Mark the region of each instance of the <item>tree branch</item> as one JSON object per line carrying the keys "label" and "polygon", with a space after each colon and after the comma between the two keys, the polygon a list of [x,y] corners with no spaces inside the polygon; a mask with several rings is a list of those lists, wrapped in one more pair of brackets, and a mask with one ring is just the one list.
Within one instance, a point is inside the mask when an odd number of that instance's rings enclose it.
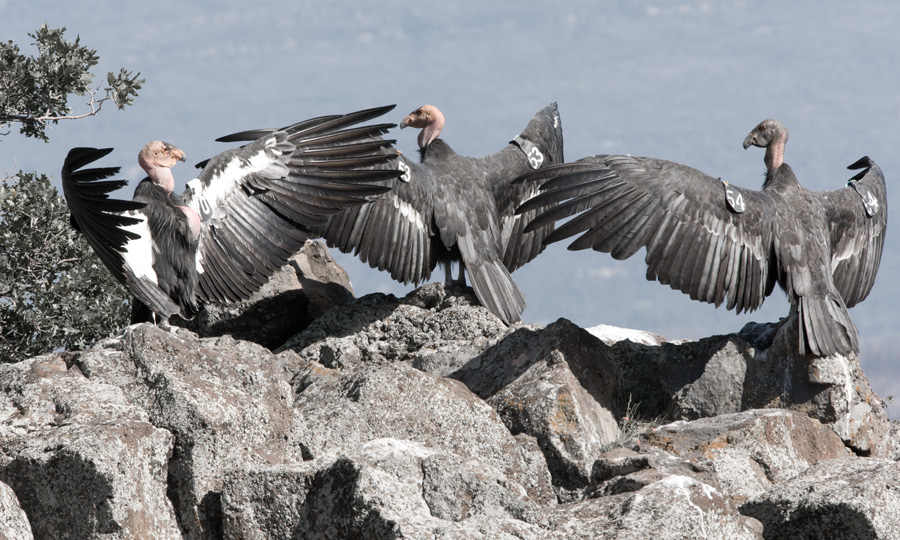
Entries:
{"label": "tree branch", "polygon": [[91,109],[91,111],[83,114],[58,116],[50,115],[48,112],[43,115],[39,116],[23,114],[8,114],[6,115],[0,114],[0,123],[9,124],[16,122],[36,122],[45,125],[49,122],[53,122],[61,120],[75,120],[97,115],[100,113],[103,103],[112,99],[109,95],[98,100],[95,96],[100,90],[100,86],[94,91],[89,91],[91,100],[87,104]]}

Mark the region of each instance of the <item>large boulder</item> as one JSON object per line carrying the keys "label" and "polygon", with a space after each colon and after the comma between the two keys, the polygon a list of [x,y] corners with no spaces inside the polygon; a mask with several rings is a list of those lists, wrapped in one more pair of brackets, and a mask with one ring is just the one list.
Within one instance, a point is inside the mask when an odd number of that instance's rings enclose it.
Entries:
{"label": "large boulder", "polygon": [[636,492],[647,486],[670,476],[684,476],[718,489],[720,488],[717,475],[707,464],[690,461],[651,445],[639,445],[636,449],[620,447],[605,452],[594,462],[591,485],[585,490],[586,498],[600,498],[623,493]]}
{"label": "large boulder", "polygon": [[765,493],[776,485],[795,477],[814,463],[848,456],[849,452],[836,433],[816,420],[792,411],[770,409],[766,410],[753,410],[661,426],[643,436],[644,441],[690,462],[710,469],[716,476],[717,484],[739,504]]}
{"label": "large boulder", "polygon": [[666,540],[700,539],[709,540],[763,540],[758,521],[742,516],[726,494],[711,486],[688,476],[671,475],[649,484],[638,491],[561,505],[550,513],[550,526],[558,538],[568,540],[591,540],[601,538],[608,540],[622,540],[643,539]]}
{"label": "large boulder", "polygon": [[768,342],[766,336],[775,328],[771,344],[748,362],[746,402],[752,408],[778,407],[798,411],[831,426],[849,448],[861,456],[886,457],[894,454],[891,425],[881,399],[875,394],[863,372],[856,354],[816,357],[799,355],[796,351],[798,340],[798,318],[796,312],[777,325],[748,325],[740,334],[754,342],[756,347],[763,348]]}
{"label": "large boulder", "polygon": [[390,437],[400,437],[423,444],[428,447],[462,456],[477,456],[478,460],[498,470],[525,488],[531,500],[543,505],[552,504],[555,500],[545,462],[533,439],[515,437],[504,425],[495,411],[458,381],[421,372],[403,362],[381,366],[376,365],[346,374],[311,365],[301,382],[294,406],[303,423],[300,436],[305,459],[314,459],[335,451],[351,451],[371,440]]}
{"label": "large boulder", "polygon": [[27,517],[20,505],[14,491],[4,483],[0,482],[0,523],[3,525],[0,529],[0,540],[33,540],[32,530]]}
{"label": "large boulder", "polygon": [[741,507],[742,513],[754,517],[764,524],[766,540],[812,539],[873,540],[900,539],[900,462],[885,459],[871,458],[863,459],[845,458],[817,463],[794,478],[777,486]]}
{"label": "large boulder", "polygon": [[174,505],[181,529],[191,538],[217,538],[221,536],[220,496],[225,472],[234,467],[275,464],[300,460],[299,445],[295,439],[291,389],[280,358],[261,346],[227,337],[199,339],[195,334],[184,330],[174,334],[145,323],[129,330],[122,339],[106,341],[104,349],[94,349],[78,355],[75,362],[91,379],[117,385],[135,407],[139,407],[153,424],[174,435],[174,446],[168,462],[168,493]]}
{"label": "large boulder", "polygon": [[248,300],[226,304],[208,304],[191,320],[185,320],[178,317],[173,318],[173,323],[188,328],[202,337],[218,336],[228,334],[237,339],[253,341],[273,350],[292,336],[306,328],[313,320],[332,307],[344,304],[354,299],[353,289],[346,271],[334,261],[323,241],[309,241],[255,293]]}
{"label": "large boulder", "polygon": [[675,343],[643,341],[639,343],[629,339],[609,340],[597,352],[599,366],[614,373],[621,381],[619,387],[644,409],[644,415],[663,415],[671,419],[691,420],[754,409],[775,408],[797,411],[830,426],[853,451],[862,456],[892,456],[891,427],[880,398],[873,391],[860,367],[856,355],[836,355],[824,358],[817,358],[797,353],[796,317],[790,317],[778,323],[766,324],[749,323],[740,333]]}
{"label": "large boulder", "polygon": [[538,525],[541,515],[540,506],[531,500],[525,488],[502,471],[478,459],[479,453],[466,456],[438,451],[413,441],[393,439],[372,439],[348,453],[338,452],[296,466],[234,471],[227,476],[223,498],[226,539],[298,538],[319,539],[478,538],[539,539],[545,537]]}
{"label": "large boulder", "polygon": [[167,469],[174,439],[170,432],[153,425],[147,413],[131,401],[121,388],[85,377],[77,366],[69,366],[60,355],[48,355],[13,364],[0,364],[0,481],[11,487],[28,517],[35,538],[177,538],[179,533],[172,505],[167,496]]}
{"label": "large boulder", "polygon": [[508,428],[515,433],[526,433],[536,438],[547,460],[559,499],[566,500],[580,497],[581,490],[590,483],[594,459],[620,436],[616,413],[620,408],[616,402],[616,381],[610,372],[598,368],[596,353],[597,339],[584,330],[565,320],[560,320],[543,329],[530,327],[519,328],[449,375],[463,382],[497,411]]}

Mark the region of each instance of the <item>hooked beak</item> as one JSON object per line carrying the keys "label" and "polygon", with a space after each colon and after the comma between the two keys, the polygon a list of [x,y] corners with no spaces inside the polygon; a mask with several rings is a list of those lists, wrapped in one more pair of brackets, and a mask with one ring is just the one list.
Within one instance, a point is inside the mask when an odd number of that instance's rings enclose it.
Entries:
{"label": "hooked beak", "polygon": [[743,143],[743,147],[746,151],[750,146],[755,145],[757,144],[756,140],[755,133],[751,132],[744,140]]}
{"label": "hooked beak", "polygon": [[407,115],[400,121],[400,128],[402,129],[406,127],[413,127],[420,128],[425,127],[427,117],[422,112],[422,108],[418,108]]}
{"label": "hooked beak", "polygon": [[163,142],[166,151],[174,158],[182,162],[186,161],[186,157],[184,152],[180,149],[169,143]]}

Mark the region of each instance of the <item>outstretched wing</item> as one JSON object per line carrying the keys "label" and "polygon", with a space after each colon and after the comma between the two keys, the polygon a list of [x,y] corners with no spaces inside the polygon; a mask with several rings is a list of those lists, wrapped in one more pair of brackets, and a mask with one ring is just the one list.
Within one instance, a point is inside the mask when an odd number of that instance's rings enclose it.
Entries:
{"label": "outstretched wing", "polygon": [[247,298],[254,292],[303,245],[314,229],[325,223],[328,217],[348,207],[360,205],[389,189],[385,182],[400,175],[395,164],[396,153],[390,149],[392,142],[381,137],[393,124],[356,125],[392,111],[393,105],[342,115],[325,116],[308,120],[280,129],[253,130],[222,137],[220,141],[253,141],[245,146],[227,151],[206,162],[198,178],[189,182],[183,197],[185,203],[201,216],[201,234],[196,265],[200,274],[198,296],[204,301],[235,301]]}
{"label": "outstretched wing", "polygon": [[[726,301],[727,308],[739,312],[757,309],[775,286],[777,273],[770,255],[773,243],[771,218],[776,205],[768,194],[730,186],[695,169],[664,160],[618,155],[599,155],[530,173],[525,181],[543,181],[542,194],[519,207],[520,213],[546,209],[527,226],[526,231],[572,217],[547,236],[545,242],[550,243],[581,234],[568,248],[573,250],[590,248],[607,253],[620,260],[629,257],[646,246],[647,280],[655,279],[687,294],[693,299],[719,305]],[[726,186],[743,204],[726,199]]]}
{"label": "outstretched wing", "polygon": [[885,180],[882,171],[867,155],[848,167],[852,169],[863,169],[850,180],[847,187],[822,193],[823,203],[830,229],[832,256],[832,267],[834,282],[847,307],[851,307],[865,299],[871,290],[879,267],[883,248],[888,214]]}
{"label": "outstretched wing", "polygon": [[544,248],[544,239],[554,228],[554,223],[526,232],[525,227],[537,214],[533,210],[518,215],[515,210],[522,204],[539,193],[539,181],[527,180],[520,176],[532,170],[564,163],[562,126],[556,103],[552,103],[537,113],[519,137],[511,142],[512,147],[497,155],[508,155],[505,172],[494,181],[493,192],[500,222],[500,244],[504,264],[511,273],[537,256]]}
{"label": "outstretched wing", "polygon": [[136,258],[151,258],[150,236],[146,218],[142,211],[145,205],[141,202],[109,198],[108,194],[128,184],[123,180],[104,180],[120,172],[118,167],[82,169],[87,165],[107,155],[112,149],[100,149],[80,147],[70,150],[64,161],[61,174],[64,195],[70,210],[72,225],[84,234],[86,239],[100,259],[118,281],[128,289],[131,293],[155,312],[167,317],[179,311],[179,307],[157,286],[155,276],[137,275],[134,269],[150,266],[138,264]]}
{"label": "outstretched wing", "polygon": [[402,176],[384,183],[392,188],[365,205],[347,209],[332,217],[320,232],[330,246],[335,247],[346,253],[352,253],[374,268],[389,272],[392,278],[405,284],[425,282],[437,264],[436,244],[433,240],[432,222],[434,211],[433,200],[435,188],[433,174],[431,170],[400,155],[397,165]]}

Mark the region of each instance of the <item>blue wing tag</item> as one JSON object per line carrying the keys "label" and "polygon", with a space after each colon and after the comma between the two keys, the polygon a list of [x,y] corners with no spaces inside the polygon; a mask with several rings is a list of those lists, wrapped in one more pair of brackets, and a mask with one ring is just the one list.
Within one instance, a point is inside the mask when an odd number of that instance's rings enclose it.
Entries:
{"label": "blue wing tag", "polygon": [[540,168],[545,158],[536,145],[520,136],[518,136],[509,143],[516,145],[525,155],[532,169],[536,169]]}
{"label": "blue wing tag", "polygon": [[879,202],[877,198],[868,187],[852,179],[848,181],[848,185],[855,190],[862,200],[866,213],[868,217],[873,217],[879,212],[880,206]]}
{"label": "blue wing tag", "polygon": [[743,213],[746,209],[745,202],[741,193],[736,189],[731,186],[728,182],[723,180],[723,184],[725,192],[726,203],[730,210],[736,213]]}

